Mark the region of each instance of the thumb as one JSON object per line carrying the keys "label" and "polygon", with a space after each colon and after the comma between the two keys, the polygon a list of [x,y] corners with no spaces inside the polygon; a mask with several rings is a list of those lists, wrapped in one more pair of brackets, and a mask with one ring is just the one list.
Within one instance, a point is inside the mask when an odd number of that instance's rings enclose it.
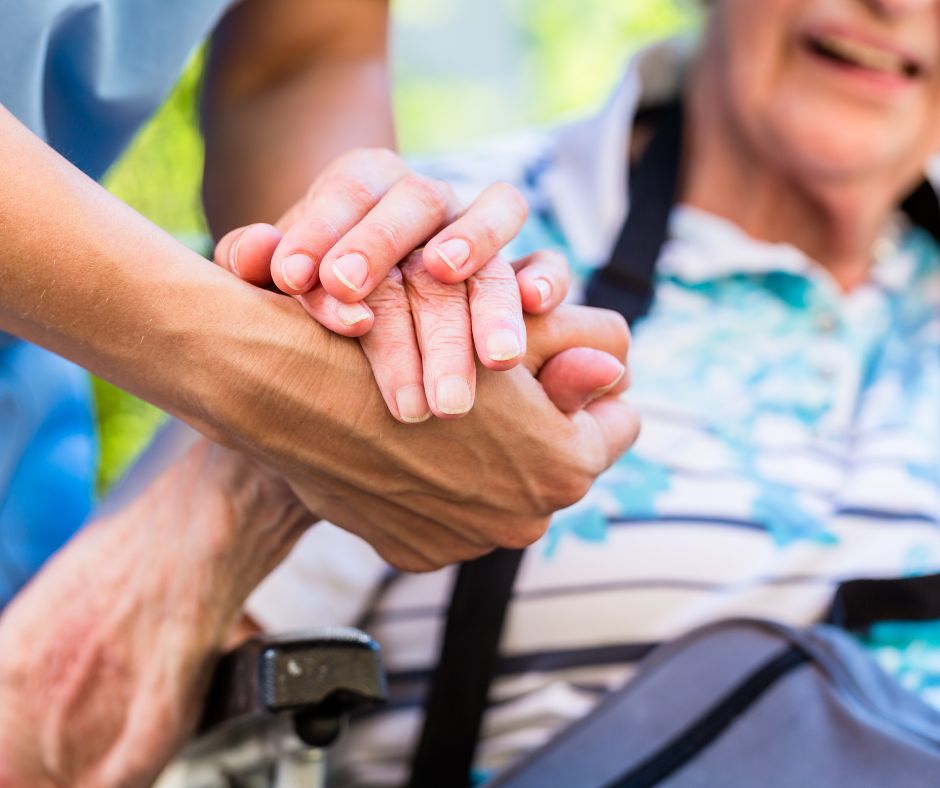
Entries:
{"label": "thumb", "polygon": [[626,361],[630,336],[626,321],[616,312],[591,307],[562,304],[550,313],[526,317],[526,325],[528,334],[527,351],[524,363],[534,375],[550,359],[565,350],[573,348],[591,348],[608,353],[622,362]]}
{"label": "thumb", "polygon": [[619,394],[628,387],[629,381],[625,366],[615,357],[604,351],[583,347],[578,347],[562,351],[547,361],[538,376],[539,381],[549,398],[558,409],[565,413],[575,413],[605,394]]}
{"label": "thumb", "polygon": [[270,270],[271,261],[274,251],[281,239],[281,232],[271,225],[260,223],[232,230],[220,239],[215,249],[214,263],[230,271],[246,282],[262,287],[270,285],[272,280]]}

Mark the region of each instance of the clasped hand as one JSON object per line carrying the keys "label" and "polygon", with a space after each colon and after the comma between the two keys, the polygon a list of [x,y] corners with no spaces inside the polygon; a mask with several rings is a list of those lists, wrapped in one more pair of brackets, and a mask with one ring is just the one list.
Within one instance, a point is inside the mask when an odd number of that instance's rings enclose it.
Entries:
{"label": "clasped hand", "polygon": [[[364,538],[388,561],[403,570],[420,571],[479,556],[497,547],[523,547],[542,536],[552,513],[581,499],[592,483],[637,437],[638,419],[618,396],[627,386],[625,367],[629,336],[625,321],[615,312],[561,304],[570,283],[565,259],[553,252],[538,252],[510,266],[497,253],[519,230],[527,215],[522,195],[506,184],[492,185],[461,213],[449,186],[411,173],[400,159],[389,151],[363,150],[347,154],[327,169],[277,226],[257,224],[229,232],[217,245],[216,262],[256,286],[274,285],[297,300],[329,333],[317,339],[309,326],[300,339],[295,328],[277,340],[278,370],[296,370],[305,362],[302,343],[315,342],[321,351],[316,386],[301,391],[292,384],[271,401],[265,423],[250,426],[257,442],[250,447],[284,475],[308,509]],[[358,337],[386,406],[400,425],[382,414],[362,369],[362,356],[335,334]],[[314,437],[305,441],[302,413],[312,402],[321,410]],[[470,414],[477,386],[487,391]],[[440,418],[419,428],[405,424],[426,420],[432,414]],[[269,385],[259,381],[258,396]]]}
{"label": "clasped hand", "polygon": [[[402,423],[422,422],[433,414],[441,418],[461,417],[472,408],[476,386],[475,355],[488,370],[504,371],[517,365],[525,358],[527,339],[523,312],[535,316],[553,311],[566,296],[571,281],[565,259],[554,251],[542,250],[509,264],[498,253],[517,235],[527,217],[527,204],[512,185],[498,182],[485,190],[462,212],[450,184],[416,175],[394,152],[368,149],[350,152],[333,163],[277,225],[255,224],[228,232],[216,247],[215,262],[258,287],[274,285],[283,292],[294,296],[321,325],[342,336],[359,337],[389,411]],[[612,390],[624,375],[623,359],[594,354],[579,392],[571,392],[566,384],[557,393],[564,410],[573,411],[602,390]]]}

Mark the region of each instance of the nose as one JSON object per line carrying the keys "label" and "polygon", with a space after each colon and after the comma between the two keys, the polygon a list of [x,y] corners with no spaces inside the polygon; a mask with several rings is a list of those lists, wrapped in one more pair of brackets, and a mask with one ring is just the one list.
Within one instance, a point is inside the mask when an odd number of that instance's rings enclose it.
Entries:
{"label": "nose", "polygon": [[899,17],[926,10],[940,5],[940,0],[865,0],[865,4],[872,8],[877,14],[887,17]]}

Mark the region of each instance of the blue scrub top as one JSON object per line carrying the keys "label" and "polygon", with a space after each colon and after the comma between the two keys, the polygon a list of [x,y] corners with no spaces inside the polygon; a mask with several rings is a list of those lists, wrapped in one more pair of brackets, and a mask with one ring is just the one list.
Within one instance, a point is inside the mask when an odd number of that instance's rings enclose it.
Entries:
{"label": "blue scrub top", "polygon": [[[100,178],[170,91],[195,47],[208,36],[232,0],[0,0],[0,102],[33,132],[93,178]],[[89,514],[93,501],[98,450],[89,377],[73,364],[36,347],[0,333],[0,606],[9,600],[42,563],[78,529]]]}

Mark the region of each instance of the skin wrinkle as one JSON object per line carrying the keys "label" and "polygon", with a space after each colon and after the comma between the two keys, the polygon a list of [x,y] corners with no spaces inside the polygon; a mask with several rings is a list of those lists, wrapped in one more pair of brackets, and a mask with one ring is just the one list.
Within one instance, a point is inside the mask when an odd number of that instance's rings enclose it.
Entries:
{"label": "skin wrinkle", "polygon": [[[128,777],[136,770],[119,756],[122,737],[134,745],[126,756],[141,759],[140,746],[146,742],[166,742],[167,733],[184,731],[181,721],[194,722],[194,716],[177,705],[161,706],[160,699],[177,697],[169,690],[185,675],[201,687],[209,671],[204,654],[215,654],[237,615],[246,590],[279,559],[302,532],[301,523],[310,517],[284,493],[284,484],[237,467],[226,483],[230,494],[219,496],[213,505],[206,506],[205,480],[218,476],[218,450],[193,450],[196,466],[166,477],[176,480],[172,486],[157,485],[143,504],[134,504],[140,515],[124,520],[133,530],[116,531],[116,521],[93,524],[82,538],[82,546],[94,555],[100,542],[120,538],[141,560],[94,566],[95,588],[105,588],[91,599],[65,592],[72,631],[60,633],[71,647],[52,655],[63,667],[49,666],[54,682],[43,689],[51,702],[34,706],[34,713],[52,706],[38,730],[46,771],[61,785],[76,785],[73,775],[86,774],[80,785],[141,785],[154,776],[148,772],[137,782]],[[74,728],[107,717],[112,727],[98,730],[104,751],[89,749],[88,743],[69,735]],[[172,557],[154,550],[152,543],[187,521]],[[123,699],[101,695],[100,687],[135,687],[134,697]],[[152,665],[136,688],[126,666]],[[72,584],[83,588],[91,578],[84,576],[94,565],[85,563],[85,570],[73,575]],[[149,634],[145,642],[113,636],[129,629]],[[94,775],[110,770],[122,779],[99,782]],[[169,528],[141,527],[149,519],[168,524]],[[182,694],[187,703],[198,702],[199,691]],[[122,588],[124,593],[116,596],[105,593],[108,588]],[[142,572],[150,556],[159,559]],[[27,669],[27,684],[38,679]],[[12,672],[0,670],[0,676],[10,677]],[[152,735],[147,726],[159,731],[159,736]],[[153,764],[152,754],[142,761]],[[231,600],[219,608],[219,600]]]}

